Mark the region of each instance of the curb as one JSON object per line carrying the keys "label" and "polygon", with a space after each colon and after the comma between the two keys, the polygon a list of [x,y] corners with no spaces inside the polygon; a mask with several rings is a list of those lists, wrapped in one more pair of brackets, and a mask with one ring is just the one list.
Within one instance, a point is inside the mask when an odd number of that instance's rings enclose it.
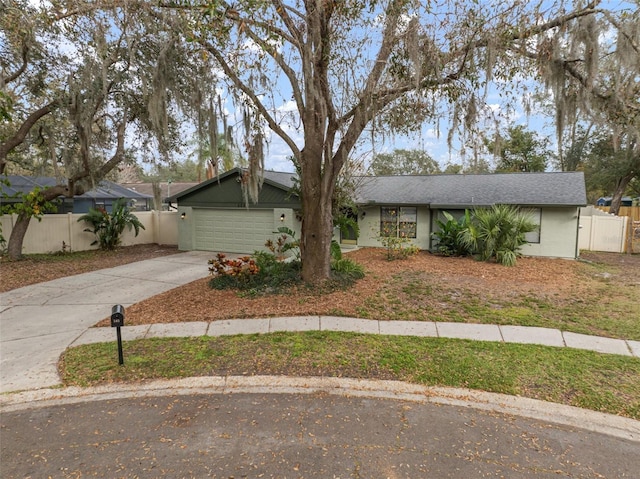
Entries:
{"label": "curb", "polygon": [[464,407],[533,419],[600,433],[640,443],[640,422],[629,418],[527,398],[458,388],[428,387],[397,381],[380,381],[324,377],[238,376],[214,376],[155,381],[136,384],[113,385],[85,388],[73,387],[58,389],[41,389],[0,395],[0,413],[91,401],[164,396],[177,396],[199,394],[228,394],[241,393],[264,394],[324,394],[359,397],[386,400],[396,400]]}

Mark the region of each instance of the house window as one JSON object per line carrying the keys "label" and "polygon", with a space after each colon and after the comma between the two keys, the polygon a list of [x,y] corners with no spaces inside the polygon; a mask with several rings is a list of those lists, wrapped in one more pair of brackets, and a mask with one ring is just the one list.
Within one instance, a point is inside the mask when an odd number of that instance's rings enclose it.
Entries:
{"label": "house window", "polygon": [[533,231],[525,234],[525,240],[529,243],[540,243],[540,238],[541,226],[540,228],[541,220],[541,208],[523,208],[521,212],[528,213],[530,218],[538,227]]}
{"label": "house window", "polygon": [[417,207],[382,207],[381,211],[380,232],[381,236],[416,238],[417,228]]}

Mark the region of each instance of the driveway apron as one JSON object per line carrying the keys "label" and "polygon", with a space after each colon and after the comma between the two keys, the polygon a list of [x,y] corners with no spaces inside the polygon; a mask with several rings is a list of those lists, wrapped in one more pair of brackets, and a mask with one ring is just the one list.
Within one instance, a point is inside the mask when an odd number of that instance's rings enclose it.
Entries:
{"label": "driveway apron", "polygon": [[57,363],[60,355],[83,331],[110,315],[113,304],[121,304],[125,307],[208,275],[207,260],[215,254],[208,252],[186,252],[59,279],[22,288],[0,294],[0,393],[28,389],[44,388],[59,385],[60,381],[57,371]]}

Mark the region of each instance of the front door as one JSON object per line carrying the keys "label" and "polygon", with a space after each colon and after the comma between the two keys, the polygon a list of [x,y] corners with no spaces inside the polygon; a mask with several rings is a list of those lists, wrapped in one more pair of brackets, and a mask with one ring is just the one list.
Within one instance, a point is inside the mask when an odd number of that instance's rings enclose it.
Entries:
{"label": "front door", "polygon": [[[357,236],[355,228],[351,225],[347,225],[344,232],[341,228],[341,244],[350,245],[357,245]],[[350,210],[346,213],[346,217],[350,219],[357,223],[357,212]]]}

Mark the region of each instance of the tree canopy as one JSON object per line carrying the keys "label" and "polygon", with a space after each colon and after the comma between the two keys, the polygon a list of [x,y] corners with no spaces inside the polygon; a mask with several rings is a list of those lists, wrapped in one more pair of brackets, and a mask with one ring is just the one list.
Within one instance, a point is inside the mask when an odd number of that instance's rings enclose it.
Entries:
{"label": "tree canopy", "polygon": [[[37,11],[26,2],[9,2],[14,20],[3,20],[11,38],[6,56],[3,50],[2,85],[11,85],[10,95],[14,101],[10,131],[1,138],[0,165],[6,164],[7,153],[17,151],[14,139],[24,124],[29,132],[57,112],[72,134],[61,136],[55,144],[58,157],[62,147],[79,162],[64,165],[71,194],[131,153],[123,137],[131,126],[138,155],[156,149],[162,154],[177,146],[181,137],[177,120],[179,112],[192,121],[201,137],[215,140],[219,122],[226,122],[220,91],[232,106],[243,132],[248,171],[241,184],[254,201],[260,188],[268,129],[289,147],[300,174],[301,203],[303,207],[301,249],[303,279],[312,283],[329,278],[333,199],[339,174],[366,131],[375,136],[416,131],[428,120],[448,122],[450,143],[457,136],[463,141],[476,135],[477,119],[492,112],[486,102],[490,84],[502,90],[504,97],[516,102],[522,82],[512,80],[518,75],[525,76],[563,45],[583,36],[582,29],[592,17],[612,19],[611,13],[598,9],[599,0],[587,4],[562,1],[540,4],[522,0],[423,2],[404,0],[326,2],[322,0],[240,0],[234,3],[187,0],[152,3],[145,1],[73,0],[43,4]],[[71,44],[74,57],[44,46]],[[40,55],[50,70],[37,68]],[[587,86],[592,73],[589,69],[584,76]],[[23,85],[32,89],[35,93],[22,93]],[[20,16],[30,8],[35,15]]]}
{"label": "tree canopy", "polygon": [[491,141],[487,141],[487,148],[497,157],[496,172],[541,172],[545,171],[549,159],[553,156],[553,152],[547,149],[548,139],[542,139],[534,132],[526,130],[523,125],[509,127],[507,130],[507,135],[503,136],[499,134]]}
{"label": "tree canopy", "polygon": [[591,131],[597,144],[604,136],[608,137],[609,151],[602,159],[608,166],[599,170],[609,178],[614,177],[612,188],[613,196],[610,212],[617,213],[623,193],[629,184],[640,175],[640,72],[640,11],[636,2],[627,9],[622,8],[624,4],[616,11],[599,10],[597,14],[582,17],[565,28],[560,34],[540,39],[542,47],[526,54],[537,61],[539,73],[545,88],[551,91],[552,99],[555,108],[557,134],[560,145],[567,136],[571,145],[567,148],[560,148],[560,152],[568,151],[570,155],[565,159],[561,158],[561,165],[573,169],[579,162],[579,155],[588,139],[583,133]]}
{"label": "tree canopy", "polygon": [[397,149],[390,153],[383,153],[375,155],[369,167],[372,174],[377,176],[390,175],[427,175],[440,173],[440,169],[438,164],[427,152],[420,150],[413,150]]}

